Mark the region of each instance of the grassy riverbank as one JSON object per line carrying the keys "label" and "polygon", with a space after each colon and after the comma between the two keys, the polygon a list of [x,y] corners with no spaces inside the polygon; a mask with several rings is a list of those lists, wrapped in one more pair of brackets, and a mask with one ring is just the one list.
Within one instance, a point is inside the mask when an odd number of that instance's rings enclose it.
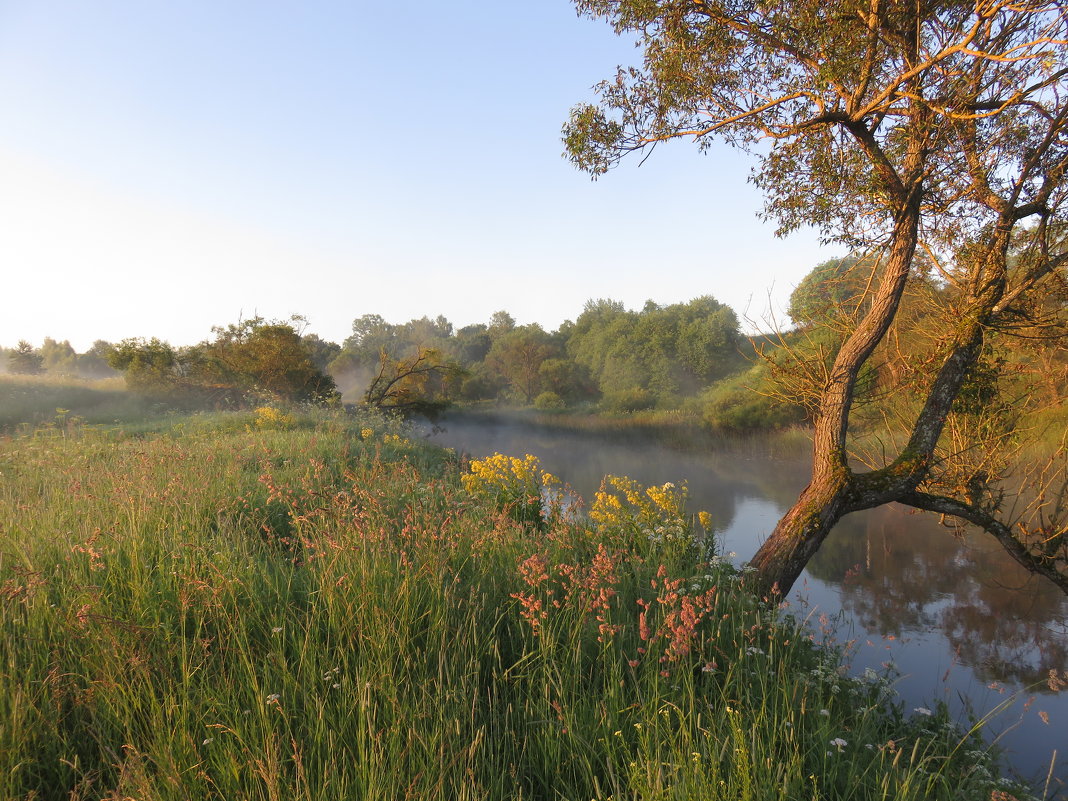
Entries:
{"label": "grassy riverbank", "polygon": [[588,522],[531,515],[529,499],[545,479],[531,462],[486,462],[467,472],[450,454],[407,439],[403,431],[382,420],[265,409],[251,413],[170,418],[140,427],[136,436],[73,424],[0,441],[0,797],[14,799],[644,799],[1003,799],[1023,792],[1002,783],[976,732],[960,728],[941,713],[898,709],[884,678],[847,679],[835,653],[817,648],[804,628],[749,598],[733,571],[694,546],[679,492],[668,485],[642,493],[623,480],[592,506]]}

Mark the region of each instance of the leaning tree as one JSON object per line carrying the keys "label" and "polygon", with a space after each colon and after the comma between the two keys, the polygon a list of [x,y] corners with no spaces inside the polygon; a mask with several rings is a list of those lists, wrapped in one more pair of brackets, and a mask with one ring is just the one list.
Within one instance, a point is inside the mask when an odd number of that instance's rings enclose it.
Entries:
{"label": "leaning tree", "polygon": [[[575,107],[563,133],[571,161],[596,177],[626,155],[674,138],[690,138],[704,149],[718,136],[754,154],[754,179],[765,193],[767,213],[782,234],[807,224],[874,263],[862,308],[822,373],[814,411],[813,479],[753,558],[759,590],[787,592],[840,517],[893,501],[971,522],[989,532],[1027,569],[1046,576],[1068,593],[1068,545],[1064,523],[1044,507],[1032,526],[1011,516],[996,470],[974,458],[989,441],[947,434],[972,384],[984,377],[983,356],[999,332],[1042,324],[1033,318],[1052,285],[1064,286],[1067,254],[1061,244],[1065,202],[1068,6],[1059,0],[575,0],[580,14],[607,19],[620,34],[635,36],[644,54],[642,66],[622,69],[598,87],[599,102]],[[885,341],[922,259],[950,290],[937,310],[943,322],[922,380],[912,380],[907,392],[918,401],[904,435],[880,462],[859,469],[851,451],[849,423],[861,379]]]}

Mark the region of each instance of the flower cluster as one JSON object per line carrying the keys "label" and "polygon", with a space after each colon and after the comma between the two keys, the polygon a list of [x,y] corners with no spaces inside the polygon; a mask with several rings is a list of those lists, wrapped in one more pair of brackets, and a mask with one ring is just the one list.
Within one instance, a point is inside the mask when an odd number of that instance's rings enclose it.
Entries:
{"label": "flower cluster", "polygon": [[[647,542],[655,546],[688,546],[693,543],[692,530],[685,512],[687,489],[669,482],[662,485],[644,488],[637,482],[627,477],[608,475],[603,480],[589,514],[600,535],[623,546]],[[699,518],[706,529],[711,525],[711,516],[700,512]]]}
{"label": "flower cluster", "polygon": [[[699,646],[702,636],[715,636],[708,632],[702,635],[700,631],[702,621],[710,619],[716,610],[717,588],[713,586],[703,593],[690,595],[682,589],[683,579],[669,579],[665,566],[661,565],[650,586],[658,593],[653,602],[639,598],[636,603],[640,610],[638,617],[638,631],[642,646],[638,649],[641,655],[662,649],[659,659],[663,669],[661,673],[665,677],[670,675],[667,663],[677,662]],[[702,669],[710,672],[715,669],[714,663],[709,662]]]}
{"label": "flower cluster", "polygon": [[257,430],[283,430],[291,427],[294,422],[293,416],[275,407],[269,406],[262,406],[254,410],[254,425]]}
{"label": "flower cluster", "polygon": [[543,499],[560,480],[541,470],[539,462],[535,456],[526,454],[522,459],[497,453],[492,456],[470,462],[470,473],[462,476],[463,487],[471,494],[492,500],[497,507],[519,522],[543,526],[547,515],[543,505]]}
{"label": "flower cluster", "polygon": [[622,560],[622,555],[609,551],[602,542],[593,558],[570,563],[551,564],[548,558],[536,553],[518,563],[518,574],[527,586],[526,590],[511,593],[511,597],[519,601],[521,615],[529,624],[535,636],[539,635],[552,610],[568,610],[570,619],[579,621],[583,625],[591,619],[597,624],[598,642],[605,642],[620,631],[621,625],[611,623],[612,608],[620,579],[619,570]]}

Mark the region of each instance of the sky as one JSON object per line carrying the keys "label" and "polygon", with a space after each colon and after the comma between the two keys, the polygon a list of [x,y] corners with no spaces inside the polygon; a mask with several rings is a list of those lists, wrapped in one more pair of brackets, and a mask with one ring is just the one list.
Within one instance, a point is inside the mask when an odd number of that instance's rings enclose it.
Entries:
{"label": "sky", "polygon": [[486,321],[498,309],[551,330],[577,316],[590,298],[613,298],[632,308],[712,294],[760,330],[770,313],[780,317],[791,290],[814,265],[839,253],[822,247],[811,230],[776,240],[772,224],[759,221],[762,198],[748,180],[754,161],[723,144],[702,155],[688,140],[661,147],[641,166],[636,157],[594,182],[563,158],[560,130],[573,104],[593,99],[592,85],[641,59],[632,42],[617,37],[605,22],[579,18],[569,0],[501,4],[478,0],[403,3],[309,0],[124,0],[0,0],[0,345],[67,339],[81,352],[95,341],[154,336],[182,346],[211,337],[211,327],[258,315],[272,320],[303,314],[311,332],[338,343],[350,334],[353,319],[373,312],[394,323],[442,314],[457,326]]}

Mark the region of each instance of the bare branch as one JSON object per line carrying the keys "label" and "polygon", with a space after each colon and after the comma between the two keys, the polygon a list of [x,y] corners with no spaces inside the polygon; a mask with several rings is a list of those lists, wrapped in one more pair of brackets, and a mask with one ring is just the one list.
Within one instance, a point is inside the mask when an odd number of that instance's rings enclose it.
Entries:
{"label": "bare branch", "polygon": [[[1044,576],[1068,594],[1068,574],[1065,570],[1065,560],[1063,555],[1057,556],[1032,550],[1003,523],[979,507],[952,498],[919,492],[905,493],[899,498],[900,502],[918,509],[954,516],[980,527],[995,537],[1013,559],[1030,572]],[[1062,531],[1053,536],[1064,538],[1066,532]]]}

